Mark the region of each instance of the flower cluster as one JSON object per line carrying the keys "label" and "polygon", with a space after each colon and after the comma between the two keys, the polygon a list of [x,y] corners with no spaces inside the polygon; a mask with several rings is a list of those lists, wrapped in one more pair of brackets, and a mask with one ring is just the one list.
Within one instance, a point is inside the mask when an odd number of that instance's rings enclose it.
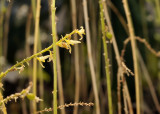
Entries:
{"label": "flower cluster", "polygon": [[60,47],[68,49],[71,54],[71,46],[69,45],[73,45],[75,44],[82,43],[80,41],[72,40],[71,41],[71,36],[75,33],[77,33],[81,38],[78,40],[82,40],[83,36],[84,34],[85,36],[85,30],[83,28],[82,26],[80,30],[76,29],[71,33],[70,34],[66,34],[64,38],[62,35],[62,38],[55,44],[58,45]]}

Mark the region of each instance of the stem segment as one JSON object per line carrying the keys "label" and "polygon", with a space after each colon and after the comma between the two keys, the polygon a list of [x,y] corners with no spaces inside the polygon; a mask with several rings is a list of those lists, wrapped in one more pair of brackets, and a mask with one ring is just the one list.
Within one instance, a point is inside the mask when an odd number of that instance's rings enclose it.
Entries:
{"label": "stem segment", "polygon": [[105,63],[106,77],[107,88],[108,94],[108,102],[109,110],[109,114],[113,114],[112,103],[111,87],[110,75],[109,66],[109,61],[107,48],[106,37],[105,32],[106,34],[105,29],[104,14],[103,15],[104,11],[103,13],[104,8],[103,10],[102,0],[100,0],[100,5],[99,3],[100,7],[100,14],[101,20],[102,34],[103,45],[104,51]]}
{"label": "stem segment", "polygon": [[126,14],[128,24],[129,32],[131,40],[132,51],[133,57],[134,66],[135,78],[135,82],[136,96],[136,106],[137,114],[140,114],[140,93],[139,86],[140,88],[139,84],[139,80],[138,69],[138,64],[136,50],[137,47],[136,46],[135,37],[134,30],[132,22],[132,20],[128,4],[128,1],[127,0],[123,0],[124,9]]}
{"label": "stem segment", "polygon": [[57,114],[57,68],[56,64],[57,66],[56,59],[56,53],[57,55],[56,50],[56,29],[55,14],[56,9],[55,6],[55,0],[52,0],[51,10],[52,16],[52,30],[53,44],[53,51],[54,49],[53,58],[53,63],[54,77],[54,83],[53,87],[54,87],[53,96],[54,100],[53,98],[53,104],[54,114]]}

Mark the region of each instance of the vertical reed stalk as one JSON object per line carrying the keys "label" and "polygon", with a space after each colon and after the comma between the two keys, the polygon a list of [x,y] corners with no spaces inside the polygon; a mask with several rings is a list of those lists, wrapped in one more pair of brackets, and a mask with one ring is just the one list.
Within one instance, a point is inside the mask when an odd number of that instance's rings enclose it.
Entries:
{"label": "vertical reed stalk", "polygon": [[4,30],[4,57],[7,58],[8,42],[8,36],[9,30],[10,16],[13,3],[13,1],[11,1],[8,6],[7,9],[5,17]]}
{"label": "vertical reed stalk", "polygon": [[33,15],[34,21],[36,17],[36,0],[31,0],[32,9]]}
{"label": "vertical reed stalk", "polygon": [[[43,75],[43,70],[40,64],[38,64],[38,70],[40,74],[39,75],[39,88],[40,98],[43,99],[44,89]],[[39,40],[38,43],[38,51],[41,51],[42,49],[41,40]],[[44,102],[40,102],[40,108],[41,110],[44,109]],[[40,37],[40,33],[39,31],[39,35]],[[40,28],[39,29],[40,31]]]}
{"label": "vertical reed stalk", "polygon": [[[4,8],[5,2],[5,0],[1,0],[0,4],[1,2],[0,6],[1,4],[0,15],[0,58],[4,57],[2,55],[4,54],[2,53],[3,47],[2,43],[3,37],[3,26],[4,14],[4,10],[5,6]],[[7,114],[6,108],[4,102],[2,105],[2,110],[3,114]],[[0,101],[3,100],[3,97],[1,89],[0,92]],[[0,62],[0,72],[2,72],[2,68],[1,59]],[[0,82],[1,84],[1,79]]]}
{"label": "vertical reed stalk", "polygon": [[110,75],[109,66],[108,49],[107,51],[106,35],[105,28],[104,13],[103,15],[104,11],[103,4],[102,5],[102,0],[100,0],[99,6],[100,4],[100,17],[101,21],[102,33],[103,46],[104,50],[105,64],[106,78],[107,87],[108,95],[108,102],[109,110],[109,114],[113,114],[112,102],[111,87]]}
{"label": "vertical reed stalk", "polygon": [[54,49],[53,58],[53,66],[54,70],[53,68],[54,72],[54,83],[53,88],[54,86],[53,95],[53,99],[54,97],[53,102],[53,110],[54,114],[57,114],[57,68],[56,64],[57,66],[56,56],[57,52],[56,54],[56,29],[55,14],[56,9],[55,6],[55,0],[52,0],[51,5],[51,10],[52,24],[52,31],[53,45],[53,51]]}
{"label": "vertical reed stalk", "polygon": [[96,114],[100,114],[100,109],[99,100],[97,87],[96,78],[94,67],[92,54],[92,50],[90,49],[92,49],[91,45],[90,32],[88,18],[87,4],[87,0],[83,0],[83,4],[84,16],[86,31],[87,46],[88,54],[89,62],[91,73],[92,82],[93,86],[93,90],[95,98],[96,108]]}
{"label": "vertical reed stalk", "polygon": [[[118,49],[117,42],[116,44],[116,39],[114,33],[110,19],[110,16],[109,15],[107,6],[108,4],[106,6],[106,2],[104,0],[103,4],[104,8],[104,12],[107,24],[108,24],[108,26],[113,38],[112,39],[114,49],[116,57],[116,58],[118,65],[117,81],[117,89],[118,93],[117,91],[118,101],[118,114],[121,114],[121,90],[120,92],[121,86],[121,79],[122,77],[124,81],[123,83],[123,87],[126,94],[127,100],[129,111],[130,114],[133,114],[133,110],[132,103],[130,97],[130,95],[128,89],[127,83],[125,79],[122,66],[120,56]],[[125,23],[125,20],[124,22],[124,26],[128,27],[127,26]],[[121,15],[122,19],[120,20],[124,20],[122,16]],[[127,30],[126,32],[128,33]]]}
{"label": "vertical reed stalk", "polygon": [[133,57],[134,66],[135,78],[135,83],[136,97],[136,110],[137,114],[140,114],[140,108],[141,110],[140,105],[140,97],[139,82],[138,68],[138,64],[136,50],[137,48],[135,40],[134,28],[133,27],[132,20],[128,4],[128,1],[127,0],[123,0],[124,9],[126,14],[128,24],[129,32],[131,40],[132,51]]}
{"label": "vertical reed stalk", "polygon": [[[60,103],[59,105],[64,105],[65,104],[64,101],[63,86],[62,77],[61,65],[60,58],[59,47],[57,47],[57,67],[58,81],[58,88],[59,92],[57,93],[59,93],[59,97]],[[62,111],[61,109],[61,114],[65,114],[65,107]]]}
{"label": "vertical reed stalk", "polygon": [[[74,50],[74,54],[75,60],[74,58],[75,64],[75,74],[76,78],[74,79],[76,79],[75,92],[75,102],[79,102],[79,98],[80,86],[80,73],[79,69],[80,71],[79,62],[79,46],[77,45],[75,45]],[[71,4],[72,18],[72,23],[73,29],[76,29],[77,27],[77,20],[76,5],[76,0],[71,0]],[[75,106],[74,108],[74,112],[72,113],[77,114],[78,110],[78,106]],[[75,33],[74,38],[76,40],[78,40],[77,36]]]}
{"label": "vertical reed stalk", "polygon": [[[35,27],[34,42],[34,54],[37,53],[38,43],[39,29],[40,14],[40,6],[41,0],[37,0],[36,16],[35,21]],[[37,87],[37,60],[35,57],[33,60],[33,93],[36,97]],[[33,110],[34,114],[36,113],[36,107],[37,109],[36,102],[37,101],[33,101]]]}
{"label": "vertical reed stalk", "polygon": [[149,73],[143,60],[138,50],[137,52],[138,58],[140,65],[141,69],[142,67],[142,73],[143,71],[147,84],[148,82],[149,90],[150,90],[153,101],[158,112],[160,113],[160,104],[158,98],[156,94],[155,89],[151,80]]}

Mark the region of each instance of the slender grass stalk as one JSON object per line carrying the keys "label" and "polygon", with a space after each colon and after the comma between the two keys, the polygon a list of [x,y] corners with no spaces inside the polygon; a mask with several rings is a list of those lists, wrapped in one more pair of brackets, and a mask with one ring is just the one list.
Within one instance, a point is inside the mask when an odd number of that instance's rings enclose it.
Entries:
{"label": "slender grass stalk", "polygon": [[[119,11],[116,7],[111,1],[112,0],[109,0],[106,2],[107,4],[111,9],[117,16],[123,27],[127,34],[130,34],[128,32],[128,28],[125,20]],[[107,7],[105,4],[104,6],[104,10],[106,6]]]}
{"label": "slender grass stalk", "polygon": [[131,39],[132,52],[133,56],[134,67],[135,77],[135,83],[136,97],[136,110],[137,114],[140,114],[140,108],[141,110],[140,105],[140,97],[139,82],[138,67],[138,63],[137,59],[136,48],[137,48],[136,46],[135,37],[134,30],[132,22],[132,20],[128,4],[128,1],[127,0],[123,0],[124,9],[126,14],[128,24],[129,32]]}
{"label": "slender grass stalk", "polygon": [[[80,73],[79,58],[79,47],[77,44],[74,48],[74,54],[75,60],[74,58],[75,64],[75,74],[76,78],[75,76],[76,81],[75,88],[75,102],[79,102],[79,98],[80,88]],[[71,2],[70,0],[71,4],[72,18],[72,23],[73,29],[76,29],[77,27],[77,20],[76,5],[76,0],[71,0]],[[74,108],[74,112],[72,113],[77,114],[78,110],[78,106],[75,106]],[[74,36],[75,41],[76,40],[78,39],[76,33]]]}
{"label": "slender grass stalk", "polygon": [[94,95],[95,96],[96,108],[96,114],[100,114],[100,109],[99,100],[97,87],[96,78],[94,67],[92,54],[92,50],[90,49],[92,49],[91,45],[90,32],[88,20],[88,16],[87,5],[87,1],[85,0],[83,0],[84,15],[85,22],[86,32],[87,46],[88,54],[89,62],[91,73],[92,82]]}
{"label": "slender grass stalk", "polygon": [[13,1],[11,1],[8,6],[7,9],[5,17],[4,28],[4,57],[7,58],[8,42],[8,37],[9,29],[9,25],[11,13],[12,5],[13,5]]}
{"label": "slender grass stalk", "polygon": [[[61,65],[60,58],[59,47],[57,47],[57,67],[58,81],[58,87],[59,93],[58,91],[59,95],[60,105],[61,105],[65,104],[64,100],[63,87],[62,76]],[[60,113],[65,114],[65,109],[64,109],[60,111],[62,112]]]}
{"label": "slender grass stalk", "polygon": [[151,95],[154,102],[156,108],[159,113],[160,113],[160,106],[159,101],[157,96],[152,82],[148,71],[144,62],[139,52],[140,51],[137,51],[138,59],[140,63],[142,69],[142,73],[143,72],[146,79],[147,84],[148,82],[149,90],[151,91]]}
{"label": "slender grass stalk", "polygon": [[[43,99],[44,97],[43,96],[44,92],[44,88],[43,75],[43,70],[40,64],[38,64],[38,70],[40,73],[39,78],[40,76],[39,83],[39,88],[40,98]],[[38,43],[38,50],[42,50],[41,40],[39,40]],[[40,109],[42,110],[44,107],[44,102],[40,102]],[[40,33],[39,31],[39,35],[40,37]],[[40,31],[40,28],[39,29]]]}
{"label": "slender grass stalk", "polygon": [[34,21],[36,18],[36,0],[31,0],[32,9]]}
{"label": "slender grass stalk", "polygon": [[51,5],[52,3],[51,7],[51,11],[52,21],[52,30],[53,44],[53,49],[54,51],[53,56],[54,60],[53,58],[53,63],[54,77],[54,81],[53,79],[54,83],[53,88],[54,88],[53,93],[53,99],[54,97],[53,102],[53,106],[54,112],[53,110],[54,114],[57,114],[57,68],[56,64],[57,66],[56,53],[57,55],[56,50],[56,28],[55,13],[56,10],[55,5],[55,0],[52,0]]}
{"label": "slender grass stalk", "polygon": [[[40,6],[41,0],[37,0],[36,16],[35,21],[35,27],[34,42],[34,54],[36,54],[37,53],[38,43],[39,27],[40,15]],[[37,60],[35,57],[33,60],[33,93],[36,97],[37,87]],[[33,110],[34,114],[36,113],[36,107],[37,109],[36,102],[37,101],[33,101]]]}
{"label": "slender grass stalk", "polygon": [[100,8],[100,16],[101,20],[102,34],[103,46],[104,50],[105,64],[106,78],[107,87],[108,95],[108,102],[109,110],[109,114],[113,114],[112,102],[111,87],[110,75],[109,66],[109,61],[107,48],[106,37],[105,32],[106,34],[105,29],[104,14],[103,15],[104,11],[103,13],[104,10],[102,2],[102,0],[100,0],[100,4],[99,2]]}
{"label": "slender grass stalk", "polygon": [[[0,3],[1,3],[0,6],[1,4],[0,15],[0,59],[2,57],[3,53],[2,54],[3,47],[2,43],[3,37],[3,25],[4,15],[5,1],[6,0],[2,0]],[[3,114],[7,114],[7,111],[4,102],[2,105],[2,110]],[[4,100],[3,99],[2,91],[0,89],[0,101]],[[2,68],[1,59],[0,62],[0,72],[2,72]],[[1,84],[1,80],[0,78],[0,82]]]}
{"label": "slender grass stalk", "polygon": [[122,90],[123,92],[123,96],[124,104],[124,108],[125,114],[129,114],[128,113],[127,100],[126,95],[124,87]]}
{"label": "slender grass stalk", "polygon": [[[105,0],[103,3],[104,9],[104,13],[106,20],[107,23],[110,31],[112,35],[112,40],[115,53],[117,62],[118,63],[118,67],[117,80],[117,87],[118,93],[117,91],[118,101],[118,114],[121,114],[122,110],[121,112],[121,90],[120,92],[121,86],[121,79],[122,77],[124,81],[123,83],[123,87],[126,94],[128,106],[129,108],[129,113],[132,114],[133,114],[133,109],[131,100],[130,95],[128,89],[127,83],[125,79],[123,71],[124,71],[122,67],[120,56],[118,49],[117,42],[116,44],[116,40],[113,30],[112,25],[110,20],[110,16],[109,15],[107,6]],[[125,20],[123,18],[123,16],[121,20]],[[125,32],[128,33],[128,31]],[[123,25],[126,26],[127,26],[127,25]],[[125,24],[125,22],[123,23]]]}

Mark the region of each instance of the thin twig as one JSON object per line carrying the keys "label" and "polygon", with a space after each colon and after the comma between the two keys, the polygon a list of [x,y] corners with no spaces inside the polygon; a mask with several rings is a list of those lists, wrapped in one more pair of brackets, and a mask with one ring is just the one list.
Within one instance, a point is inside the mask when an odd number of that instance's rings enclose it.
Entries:
{"label": "thin twig", "polygon": [[139,85],[139,81],[138,66],[137,56],[136,52],[137,48],[135,38],[134,30],[131,16],[128,4],[128,1],[127,0],[123,0],[123,4],[125,12],[127,18],[129,33],[129,35],[131,39],[132,52],[133,56],[134,67],[135,77],[135,83],[136,97],[136,108],[137,114],[140,114],[140,108],[141,110],[140,105],[140,94]]}
{"label": "thin twig", "polygon": [[[155,51],[151,46],[145,39],[146,38],[143,38],[136,36],[135,39],[144,44],[149,51],[157,57],[160,57],[160,51]],[[124,55],[126,50],[126,47],[129,42],[131,39],[132,38],[127,38],[124,42],[123,48],[121,52],[121,59],[123,60]]]}
{"label": "thin twig", "polygon": [[92,81],[93,89],[95,98],[96,106],[96,114],[100,114],[100,109],[99,100],[97,87],[96,78],[94,67],[93,60],[92,52],[91,48],[92,50],[91,45],[90,32],[88,18],[87,2],[87,0],[83,0],[83,5],[84,17],[85,21],[86,33],[87,44],[88,56],[90,68]]}
{"label": "thin twig", "polygon": [[[80,88],[80,73],[79,58],[79,48],[77,44],[74,49],[74,56],[75,60],[74,58],[75,64],[75,77],[76,81],[75,86],[75,102],[79,102],[79,98]],[[73,29],[76,29],[77,27],[77,20],[76,5],[76,0],[71,0],[71,2],[70,0],[71,4],[72,18],[72,23]],[[78,106],[76,107],[74,107],[74,112],[72,113],[77,114],[78,112]],[[76,34],[75,36],[74,34],[74,39],[77,40],[78,39]]]}
{"label": "thin twig", "polygon": [[[62,109],[70,107],[83,106],[90,106],[88,107],[94,106],[94,103],[89,103],[80,102],[76,103],[71,103],[58,106],[57,109]],[[46,109],[36,112],[37,114],[47,112],[53,111],[53,109],[51,108],[44,108]]]}
{"label": "thin twig", "polygon": [[[34,54],[36,54],[38,50],[37,51],[38,45],[38,41],[39,29],[40,15],[41,0],[37,0],[36,14],[35,21],[35,26],[34,41]],[[33,60],[33,93],[36,97],[37,91],[37,60],[35,57]],[[33,110],[34,114],[35,114],[37,109],[35,108],[37,108],[36,103],[37,102],[33,101]]]}

